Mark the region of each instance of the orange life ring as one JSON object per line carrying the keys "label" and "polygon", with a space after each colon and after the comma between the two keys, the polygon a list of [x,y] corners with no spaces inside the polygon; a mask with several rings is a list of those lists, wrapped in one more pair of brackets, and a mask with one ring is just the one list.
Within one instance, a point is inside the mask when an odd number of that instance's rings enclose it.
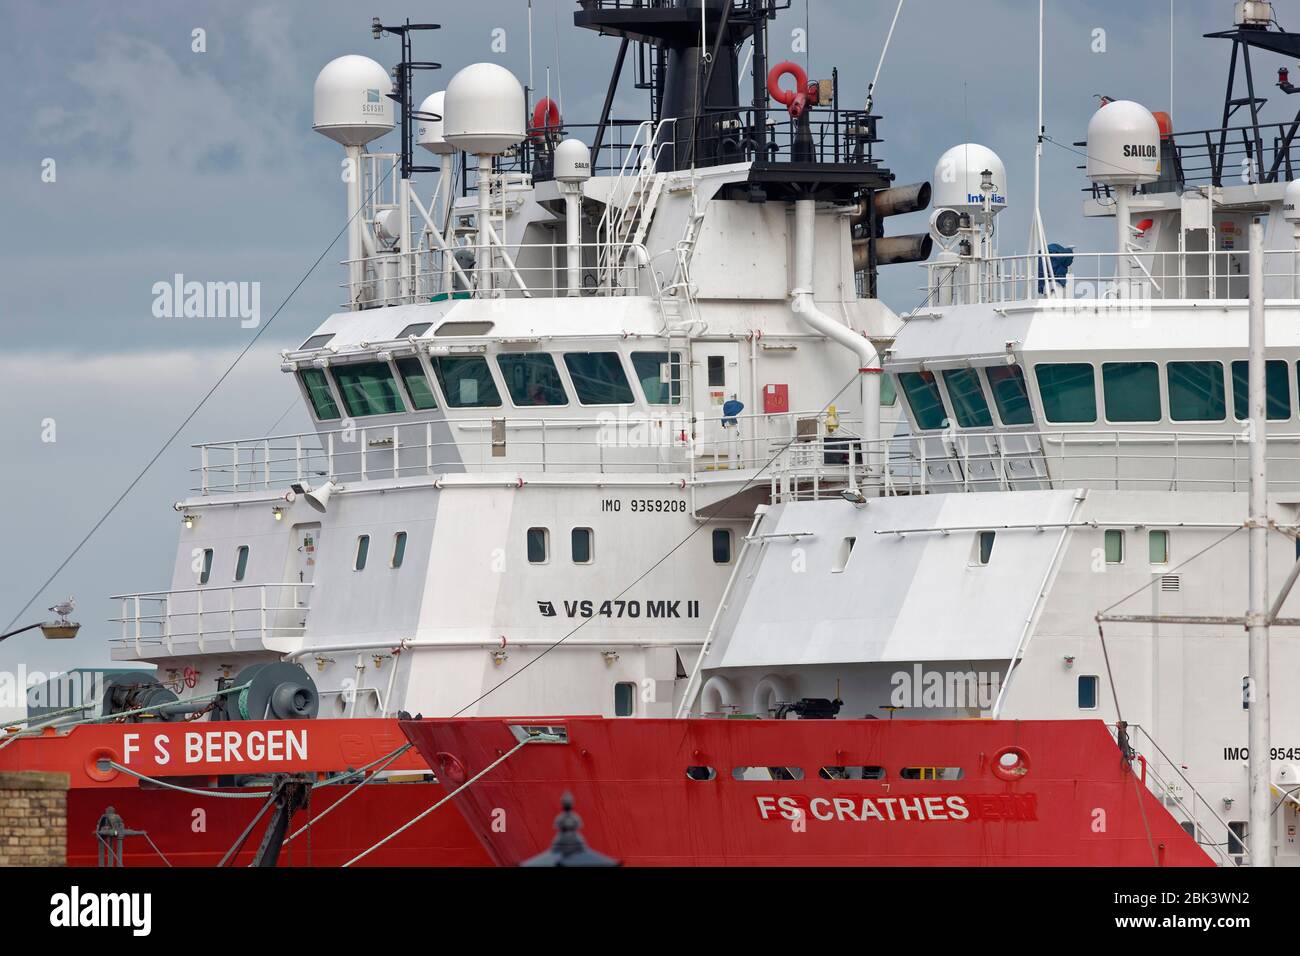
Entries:
{"label": "orange life ring", "polygon": [[1030,767],[1030,759],[1028,754],[1023,748],[1016,746],[1006,746],[995,752],[992,757],[992,769],[994,774],[1001,779],[1010,782],[1018,781],[1028,774]]}
{"label": "orange life ring", "polygon": [[531,135],[533,139],[541,139],[546,132],[559,129],[561,122],[561,115],[557,102],[549,97],[545,97],[535,105],[532,117],[532,128]]}

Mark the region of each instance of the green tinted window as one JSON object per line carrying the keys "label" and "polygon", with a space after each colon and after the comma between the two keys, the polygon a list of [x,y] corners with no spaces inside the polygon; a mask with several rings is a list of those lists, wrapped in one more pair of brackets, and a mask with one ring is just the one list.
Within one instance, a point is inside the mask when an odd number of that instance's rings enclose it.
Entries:
{"label": "green tinted window", "polygon": [[1023,371],[1019,365],[1003,365],[986,368],[985,372],[1000,417],[1003,425],[1024,425],[1033,423],[1033,415]]}
{"label": "green tinted window", "polygon": [[323,370],[315,368],[309,368],[299,372],[300,379],[307,392],[317,419],[323,421],[336,420],[340,418],[339,410],[330,391],[327,379]]}
{"label": "green tinted window", "polygon": [[333,368],[334,377],[348,414],[355,417],[403,412],[405,408],[388,365],[382,361],[338,366]]}
{"label": "green tinted window", "polygon": [[1151,530],[1148,537],[1149,545],[1149,559],[1151,564],[1164,564],[1168,562],[1168,530]]}
{"label": "green tinted window", "polygon": [[[1266,415],[1268,420],[1288,420],[1291,416],[1291,402],[1286,361],[1269,359],[1266,363]],[[1248,398],[1248,361],[1233,361],[1231,365],[1234,415],[1238,419],[1244,420],[1249,417]]]}
{"label": "green tinted window", "polygon": [[407,357],[396,360],[397,366],[413,408],[417,410],[437,409],[436,398],[420,360],[414,357]]}
{"label": "green tinted window", "polygon": [[1096,421],[1096,404],[1093,366],[1081,363],[1036,365],[1035,372],[1046,418],[1049,422],[1062,423],[1091,422]]}
{"label": "green tinted window", "polygon": [[1226,416],[1225,382],[1222,362],[1168,362],[1166,370],[1169,395],[1170,416],[1173,421],[1222,421]]}
{"label": "green tinted window", "polygon": [[[631,357],[635,375],[640,382],[648,403],[654,405],[674,405],[681,403],[681,352],[670,353],[666,352],[632,352]],[[668,381],[663,380],[664,365],[667,365]]]}
{"label": "green tinted window", "polygon": [[498,363],[511,398],[516,406],[562,406],[568,404],[567,396],[552,355],[543,353],[531,354],[503,354],[498,357]]}
{"label": "green tinted window", "polygon": [[565,361],[576,390],[579,402],[584,405],[601,405],[630,404],[635,400],[617,352],[580,352],[564,354]]}
{"label": "green tinted window", "polygon": [[958,422],[962,427],[988,427],[992,425],[991,413],[977,372],[970,369],[956,369],[943,371],[944,382]]}
{"label": "green tinted window", "polygon": [[880,387],[880,402],[883,407],[890,407],[894,406],[897,400],[897,393],[895,383],[893,377],[889,375],[882,375]]}
{"label": "green tinted window", "polygon": [[1105,407],[1107,420],[1113,422],[1155,422],[1161,419],[1158,366],[1151,362],[1127,362],[1123,363],[1103,363],[1102,370]]}
{"label": "green tinted window", "polygon": [[243,581],[246,574],[250,550],[248,545],[244,545],[237,548],[237,558],[234,579],[237,583]]}
{"label": "green tinted window", "polygon": [[897,376],[917,424],[921,430],[932,430],[941,428],[947,425],[948,421],[946,412],[935,377],[932,372],[902,372]]}
{"label": "green tinted window", "polygon": [[1108,564],[1121,564],[1124,560],[1124,531],[1120,529],[1107,529],[1104,533],[1105,559]]}
{"label": "green tinted window", "polygon": [[455,408],[474,407],[500,407],[501,400],[486,360],[480,356],[444,357],[434,359],[434,368],[448,406]]}

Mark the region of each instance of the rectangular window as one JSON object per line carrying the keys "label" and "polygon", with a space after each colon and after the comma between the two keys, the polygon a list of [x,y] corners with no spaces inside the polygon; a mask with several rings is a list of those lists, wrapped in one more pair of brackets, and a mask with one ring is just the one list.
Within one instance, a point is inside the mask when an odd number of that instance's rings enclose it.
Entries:
{"label": "rectangular window", "polygon": [[1151,530],[1148,535],[1149,545],[1149,561],[1153,564],[1168,564],[1168,530]]}
{"label": "rectangular window", "polygon": [[634,372],[641,385],[648,404],[655,405],[675,405],[681,403],[681,352],[632,352],[631,356]]}
{"label": "rectangular window", "polygon": [[546,528],[535,527],[527,529],[526,538],[527,556],[529,563],[538,564],[546,563],[548,559],[548,532]]}
{"label": "rectangular window", "polygon": [[1090,710],[1096,709],[1098,705],[1098,696],[1099,678],[1095,675],[1079,675],[1077,695],[1079,709]]}
{"label": "rectangular window", "polygon": [[1166,373],[1171,419],[1175,421],[1223,421],[1226,416],[1226,394],[1223,365],[1219,362],[1202,362],[1172,361],[1167,364]]}
{"label": "rectangular window", "polygon": [[1081,363],[1037,364],[1035,371],[1046,420],[1055,423],[1090,423],[1096,421],[1096,402],[1094,368],[1089,364]]}
{"label": "rectangular window", "polygon": [[636,689],[636,684],[628,682],[619,682],[614,685],[614,714],[618,717],[627,717],[633,715]]}
{"label": "rectangular window", "polygon": [[[1289,386],[1287,363],[1282,360],[1267,360],[1266,365],[1266,420],[1288,420],[1291,416],[1291,400]],[[1249,418],[1248,397],[1248,361],[1231,362],[1234,416],[1241,421]]]}
{"label": "rectangular window", "polygon": [[892,407],[896,404],[897,398],[897,392],[895,382],[893,376],[887,375],[881,375],[880,400],[882,407]]}
{"label": "rectangular window", "polygon": [[1033,413],[1022,368],[1018,364],[987,367],[985,372],[1002,425],[1024,425],[1033,423]]}
{"label": "rectangular window", "polygon": [[970,369],[953,369],[943,371],[943,379],[959,426],[975,428],[992,426],[992,418],[978,373]]}
{"label": "rectangular window", "polygon": [[545,353],[528,354],[503,354],[498,357],[498,363],[509,394],[515,405],[520,407],[541,406],[563,406],[569,404],[566,392],[552,356]]}
{"label": "rectangular window", "polygon": [[348,414],[354,417],[401,413],[405,408],[388,364],[383,362],[369,362],[332,367],[333,375]]}
{"label": "rectangular window", "polygon": [[1107,564],[1122,564],[1124,560],[1125,536],[1123,529],[1107,529],[1104,533],[1104,543],[1105,559]]}
{"label": "rectangular window", "polygon": [[900,372],[898,378],[919,430],[933,430],[945,427],[948,421],[945,407],[934,375],[930,372]]}
{"label": "rectangular window", "polygon": [[366,567],[370,539],[369,535],[363,534],[358,537],[354,563],[354,570],[361,571]]}
{"label": "rectangular window", "polygon": [[1247,830],[1247,823],[1243,821],[1229,821],[1228,827],[1227,853],[1239,857],[1244,855]]}
{"label": "rectangular window", "polygon": [[409,324],[401,330],[396,337],[396,339],[405,339],[411,336],[421,336],[431,327],[432,323],[426,322],[422,322]]}
{"label": "rectangular window", "polygon": [[732,538],[731,531],[727,529],[715,529],[712,533],[712,550],[714,564],[727,564],[731,562],[732,550]]}
{"label": "rectangular window", "polygon": [[234,578],[234,582],[242,582],[245,577],[249,556],[249,546],[245,545],[237,548],[237,557]]}
{"label": "rectangular window", "polygon": [[302,369],[298,374],[311,402],[316,418],[321,421],[328,421],[337,420],[341,417],[336,403],[331,393],[326,375],[323,370],[315,368]]}
{"label": "rectangular window", "polygon": [[578,401],[584,405],[604,405],[629,404],[635,401],[618,352],[580,352],[564,354],[565,362],[577,393]]}
{"label": "rectangular window", "polygon": [[313,335],[300,346],[300,350],[311,350],[321,348],[330,342],[335,337],[335,333],[326,333],[322,334]]}
{"label": "rectangular window", "polygon": [[482,356],[444,357],[433,359],[434,368],[445,398],[451,408],[481,407],[500,407],[501,400],[486,360]]}
{"label": "rectangular window", "polygon": [[202,556],[202,562],[198,584],[203,585],[208,583],[210,579],[213,562],[213,549],[203,549]]}
{"label": "rectangular window", "polygon": [[593,531],[589,528],[573,528],[571,534],[571,549],[573,563],[588,564],[593,561]]}
{"label": "rectangular window", "polygon": [[402,566],[407,543],[407,533],[404,531],[395,533],[393,551],[390,566],[395,569]]}
{"label": "rectangular window", "polygon": [[438,407],[435,395],[420,358],[410,357],[396,359],[396,364],[403,381],[411,406],[416,410],[432,410]]}
{"label": "rectangular window", "polygon": [[709,387],[725,387],[726,382],[725,373],[725,357],[720,355],[709,355],[707,358],[707,383]]}
{"label": "rectangular window", "polygon": [[1125,423],[1140,422],[1155,422],[1161,419],[1158,367],[1154,362],[1123,362],[1119,363],[1103,363],[1102,372],[1106,417],[1108,421]]}
{"label": "rectangular window", "polygon": [[982,531],[978,533],[977,542],[977,563],[982,566],[989,565],[996,537],[996,532],[992,531]]}

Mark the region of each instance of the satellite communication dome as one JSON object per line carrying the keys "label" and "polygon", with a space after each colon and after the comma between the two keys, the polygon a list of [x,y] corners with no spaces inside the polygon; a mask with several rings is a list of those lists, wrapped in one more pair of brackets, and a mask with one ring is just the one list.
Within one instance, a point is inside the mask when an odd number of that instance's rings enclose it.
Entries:
{"label": "satellite communication dome", "polygon": [[933,205],[936,209],[948,208],[967,213],[980,222],[983,216],[985,196],[982,186],[984,170],[989,170],[994,187],[989,198],[991,216],[995,216],[1007,206],[1007,180],[1005,166],[996,153],[981,144],[968,143],[952,147],[941,156],[936,166],[933,180]]}
{"label": "satellite communication dome", "polygon": [[569,138],[560,143],[554,150],[553,163],[554,169],[553,178],[560,183],[579,183],[591,178],[590,148],[578,138]]}
{"label": "satellite communication dome", "polygon": [[452,78],[445,92],[443,134],[447,142],[456,148],[477,155],[501,154],[525,139],[525,100],[523,88],[515,76],[502,66],[484,61],[465,67]]}
{"label": "satellite communication dome", "polygon": [[1282,215],[1285,221],[1300,224],[1300,180],[1295,180],[1288,184],[1284,193],[1282,205]]}
{"label": "satellite communication dome", "polygon": [[[457,151],[455,147],[448,143],[444,137],[444,119],[420,119],[416,132],[416,142],[431,153],[440,154],[451,154]],[[444,109],[445,91],[439,91],[429,95],[420,105],[418,112],[444,117]]]}
{"label": "satellite communication dome", "polygon": [[1152,113],[1138,103],[1124,100],[1108,102],[1098,110],[1089,122],[1087,134],[1087,176],[1093,182],[1105,185],[1134,185],[1155,182],[1160,176],[1160,134],[1158,124]]}
{"label": "satellite communication dome", "polygon": [[391,80],[385,68],[370,58],[357,55],[345,55],[329,62],[319,73],[314,86],[314,129],[344,146],[362,146],[394,129],[394,102],[387,96],[392,90]]}

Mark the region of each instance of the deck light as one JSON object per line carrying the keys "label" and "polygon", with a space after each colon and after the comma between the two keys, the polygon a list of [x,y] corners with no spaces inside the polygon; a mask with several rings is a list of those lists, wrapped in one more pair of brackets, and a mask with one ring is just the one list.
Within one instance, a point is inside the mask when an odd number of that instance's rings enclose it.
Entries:
{"label": "deck light", "polygon": [[280,506],[274,506],[272,509],[272,513],[275,521],[278,522],[282,521],[284,508]]}
{"label": "deck light", "polygon": [[197,519],[197,516],[191,513],[186,513],[183,517],[183,524],[186,529],[192,529]]}

